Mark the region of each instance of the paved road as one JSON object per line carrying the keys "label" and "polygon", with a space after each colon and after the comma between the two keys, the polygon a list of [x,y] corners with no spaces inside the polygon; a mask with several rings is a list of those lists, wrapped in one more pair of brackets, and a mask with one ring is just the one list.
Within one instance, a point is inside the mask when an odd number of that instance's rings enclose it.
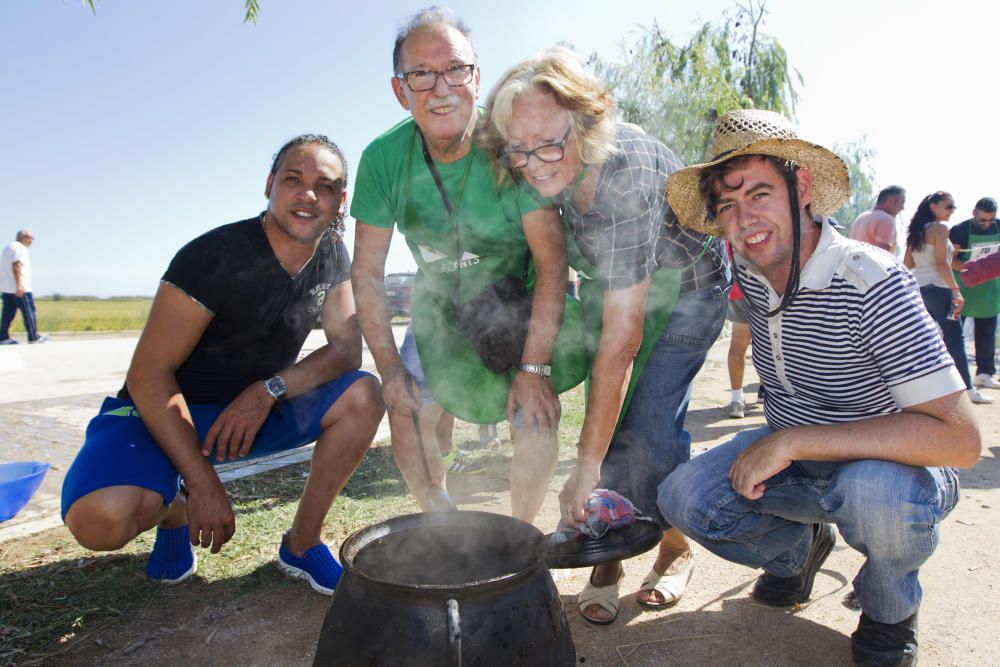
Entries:
{"label": "paved road", "polygon": [[[123,383],[139,334],[103,335],[54,335],[44,345],[20,345],[0,347],[0,421],[4,426],[0,435],[0,461],[41,461],[50,463],[51,467],[41,487],[26,507],[14,518],[0,525],[0,542],[50,528],[59,523],[59,495],[64,475],[81,444],[86,426],[105,396],[115,394]],[[264,468],[299,462],[308,458],[311,451],[303,449],[262,464]],[[226,480],[259,471],[261,465],[243,465],[230,466],[225,475]],[[303,347],[303,353],[308,353],[324,343],[322,331],[311,332]],[[373,360],[365,347],[362,367],[375,373]],[[398,345],[402,342],[406,326],[393,326]],[[376,439],[388,436],[388,425],[384,420]]]}

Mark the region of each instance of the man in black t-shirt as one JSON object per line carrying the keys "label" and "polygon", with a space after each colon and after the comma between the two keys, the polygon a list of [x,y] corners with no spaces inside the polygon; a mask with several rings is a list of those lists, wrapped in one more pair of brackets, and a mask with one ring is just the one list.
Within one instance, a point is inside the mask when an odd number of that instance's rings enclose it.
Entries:
{"label": "man in black t-shirt", "polygon": [[1000,251],[1000,225],[997,221],[997,201],[990,197],[983,197],[977,202],[973,211],[973,217],[957,224],[950,229],[949,237],[956,248],[952,261],[965,303],[961,312],[962,319],[972,318],[974,322],[976,373],[972,380],[974,388],[1000,389],[1000,383],[995,376],[997,371],[995,355],[996,351],[997,320],[1000,313],[1000,277],[969,287],[960,273],[968,261],[981,258]]}
{"label": "man in black t-shirt", "polygon": [[[62,496],[63,519],[80,544],[93,550],[117,550],[148,529],[158,528],[147,570],[150,579],[170,584],[182,581],[195,572],[197,563],[192,544],[218,551],[235,533],[233,507],[212,464],[243,457],[256,457],[316,441],[310,474],[294,520],[279,546],[278,565],[287,573],[307,580],[315,591],[331,595],[342,569],[320,537],[324,518],[371,443],[384,412],[378,380],[361,370],[361,340],[350,281],[350,261],[341,238],[346,200],[347,166],[340,149],[325,136],[303,135],[288,142],[275,157],[266,185],[267,210],[258,216],[212,230],[187,244],[175,255],[161,281],[123,387],[116,398],[108,398],[88,428],[85,443],[65,478]],[[328,343],[296,362],[303,341],[316,323],[321,321]]]}

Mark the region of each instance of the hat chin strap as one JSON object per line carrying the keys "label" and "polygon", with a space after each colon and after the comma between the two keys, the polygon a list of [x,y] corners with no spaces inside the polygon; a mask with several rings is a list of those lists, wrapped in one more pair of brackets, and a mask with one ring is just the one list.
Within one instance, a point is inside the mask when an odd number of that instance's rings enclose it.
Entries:
{"label": "hat chin strap", "polygon": [[774,316],[786,309],[799,289],[800,278],[801,216],[797,191],[797,181],[793,166],[789,163],[784,176],[789,195],[789,199],[793,226],[793,248],[789,275],[781,301],[774,310],[769,311],[754,303],[746,289],[734,264],[733,278],[743,293],[745,302],[749,309],[759,314],[763,313],[764,317],[769,318]]}

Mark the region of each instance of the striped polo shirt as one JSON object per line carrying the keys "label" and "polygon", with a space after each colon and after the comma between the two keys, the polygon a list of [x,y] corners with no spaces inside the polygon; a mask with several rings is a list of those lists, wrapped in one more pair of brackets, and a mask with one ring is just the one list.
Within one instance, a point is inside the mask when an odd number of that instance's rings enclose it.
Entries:
{"label": "striped polo shirt", "polygon": [[[767,390],[765,416],[771,429],[805,425],[847,422],[891,413],[965,389],[936,325],[927,313],[913,276],[887,252],[842,236],[823,223],[817,247],[802,270],[799,291],[785,310],[768,319],[758,310],[749,310],[753,363]],[[737,255],[734,262],[748,298],[772,311],[781,300],[765,278],[743,258]]]}

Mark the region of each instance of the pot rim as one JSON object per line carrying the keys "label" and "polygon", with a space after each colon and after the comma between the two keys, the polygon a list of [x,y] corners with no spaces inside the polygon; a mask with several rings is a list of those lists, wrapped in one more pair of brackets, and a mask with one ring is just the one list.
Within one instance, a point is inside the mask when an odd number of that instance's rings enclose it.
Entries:
{"label": "pot rim", "polygon": [[[547,552],[545,536],[538,528],[531,524],[509,516],[489,512],[461,510],[453,512],[415,513],[397,516],[359,529],[347,537],[340,547],[340,559],[346,574],[383,586],[399,590],[427,593],[448,593],[454,591],[488,590],[507,586],[511,583],[528,576],[544,566]],[[395,532],[429,526],[455,525],[456,519],[504,524],[503,532],[525,531],[526,547],[531,550],[532,562],[521,569],[495,577],[458,584],[406,584],[379,578],[362,571],[354,566],[354,558],[368,544]]]}

